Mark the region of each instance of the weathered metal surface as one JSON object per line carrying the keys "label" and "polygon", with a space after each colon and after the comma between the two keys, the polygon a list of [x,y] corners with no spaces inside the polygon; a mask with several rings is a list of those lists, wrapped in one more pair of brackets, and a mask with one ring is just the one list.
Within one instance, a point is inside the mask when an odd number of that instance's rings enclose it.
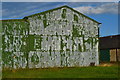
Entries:
{"label": "weathered metal surface", "polygon": [[0,80],[2,79],[2,22],[0,20]]}
{"label": "weathered metal surface", "polygon": [[112,62],[116,62],[117,61],[116,57],[117,59],[117,54],[116,56],[117,52],[116,49],[111,49],[110,52],[110,61]]}
{"label": "weathered metal surface", "polygon": [[65,8],[58,9],[53,11],[47,12],[43,14],[39,14],[35,16],[28,17],[27,22],[23,21],[15,21],[11,22],[9,21],[3,22],[3,66],[5,67],[18,68],[26,68],[24,67],[35,68],[54,67],[62,67],[66,66],[70,67],[75,66],[89,66],[91,62],[95,63],[95,65],[99,65],[98,54],[98,23],[95,22],[81,15],[70,9],[65,7]]}
{"label": "weathered metal surface", "polygon": [[28,23],[24,21],[19,21],[15,20],[17,21],[6,21],[2,22],[2,27],[3,31],[2,36],[2,53],[3,67],[8,68],[24,67],[22,64],[24,63],[22,62],[26,60],[26,53],[28,52],[27,49],[28,45],[26,45],[27,43],[26,38],[27,40],[28,34]]}
{"label": "weathered metal surface", "polygon": [[117,59],[120,63],[120,49],[117,49]]}

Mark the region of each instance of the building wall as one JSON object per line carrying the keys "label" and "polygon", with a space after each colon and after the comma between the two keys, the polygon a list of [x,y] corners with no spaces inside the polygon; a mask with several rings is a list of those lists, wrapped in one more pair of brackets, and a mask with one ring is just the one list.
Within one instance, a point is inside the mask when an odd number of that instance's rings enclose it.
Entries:
{"label": "building wall", "polygon": [[8,21],[3,23],[3,62],[5,67],[18,68],[22,67],[23,68],[27,67],[31,68],[35,68],[54,67],[61,67],[68,66],[66,67],[81,66],[89,66],[91,62],[96,64],[94,65],[99,65],[98,54],[98,23],[95,22],[75,12],[68,8],[62,8],[60,9],[59,9],[42,14],[38,14],[34,16],[28,17],[28,22],[21,22],[17,21],[13,22]]}
{"label": "building wall", "polygon": [[110,61],[113,62],[117,61],[117,58],[116,60],[117,56],[116,53],[116,49],[111,49],[110,52]]}
{"label": "building wall", "polygon": [[[83,16],[75,12],[70,9],[66,8],[62,8],[51,12],[48,12],[44,14],[39,14],[35,16],[28,17],[28,19],[30,23],[30,31],[29,35],[33,37],[34,39],[31,45],[35,45],[34,46],[30,52],[30,57],[38,56],[38,60],[42,61],[40,62],[39,62],[34,66],[37,67],[47,67],[47,66],[51,67],[56,66],[60,67],[67,66],[86,66],[90,65],[91,62],[94,62],[96,66],[97,65],[99,64],[98,55],[98,23],[94,22]],[[33,63],[29,63],[30,67],[34,67],[32,65],[34,64],[34,60]],[[31,60],[29,61],[31,62]]]}
{"label": "building wall", "polygon": [[120,49],[117,49],[117,58],[120,63]]}
{"label": "building wall", "polygon": [[116,62],[120,61],[120,49],[104,49],[100,50],[100,62]]}
{"label": "building wall", "polygon": [[[119,43],[120,39],[120,35],[112,35],[110,36],[101,37],[99,38],[100,40],[100,61],[104,61],[102,62],[106,61],[111,62],[115,62],[120,61],[120,51],[119,53],[120,49]],[[104,55],[103,53],[104,51]],[[107,51],[107,52],[106,53],[106,51]]]}
{"label": "building wall", "polygon": [[[0,79],[2,79],[2,27],[0,27]],[[0,26],[2,26],[2,22],[0,20]]]}
{"label": "building wall", "polygon": [[28,30],[29,32],[28,27],[29,27],[27,22],[26,21],[18,20],[9,20],[7,21],[3,21],[2,23],[2,27],[3,31],[1,32],[3,32],[2,37],[2,56],[3,64],[3,68],[15,68],[20,67],[18,68],[22,67],[25,68],[27,61],[26,56],[28,55],[26,55],[28,51],[26,50],[28,49],[27,40],[26,40],[28,36]]}
{"label": "building wall", "polygon": [[111,49],[110,52],[110,60],[111,62],[115,62],[120,61],[120,49]]}

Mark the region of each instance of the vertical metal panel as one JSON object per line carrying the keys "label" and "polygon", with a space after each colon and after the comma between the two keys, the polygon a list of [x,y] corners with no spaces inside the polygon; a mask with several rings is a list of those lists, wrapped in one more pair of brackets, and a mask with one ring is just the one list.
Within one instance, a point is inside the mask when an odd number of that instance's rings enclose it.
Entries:
{"label": "vertical metal panel", "polygon": [[116,49],[111,49],[110,52],[110,61],[112,62],[116,62],[117,61],[116,58]]}
{"label": "vertical metal panel", "polygon": [[[92,63],[96,63],[94,64],[96,65],[100,64],[97,62],[99,61],[98,56],[98,23],[95,22],[81,15],[76,12],[66,8],[65,8],[60,9],[55,11],[51,11],[47,13],[42,14],[31,17],[28,18],[29,23],[21,22],[11,22],[9,21],[3,24],[4,34],[4,45],[5,49],[3,49],[4,53],[4,59],[5,67],[7,66],[13,68],[25,68],[26,66],[30,68],[58,67],[71,66],[89,66],[91,62]],[[70,11],[72,20],[69,20],[68,15]],[[60,14],[61,16],[56,15],[55,13],[61,11],[61,12],[57,14]],[[66,12],[62,13],[61,13],[64,9],[65,11]],[[77,15],[76,16],[75,20],[73,15]],[[10,64],[12,63],[13,65]]]}
{"label": "vertical metal panel", "polygon": [[120,49],[117,49],[117,58],[119,62],[120,60]]}
{"label": "vertical metal panel", "polygon": [[1,80],[2,76],[2,22],[0,20],[0,80]]}

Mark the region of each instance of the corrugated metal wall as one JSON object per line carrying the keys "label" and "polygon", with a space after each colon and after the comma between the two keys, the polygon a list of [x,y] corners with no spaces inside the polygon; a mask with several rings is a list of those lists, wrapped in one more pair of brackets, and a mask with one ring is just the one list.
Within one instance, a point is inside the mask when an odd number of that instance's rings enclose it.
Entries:
{"label": "corrugated metal wall", "polygon": [[120,49],[117,49],[117,58],[119,62],[120,60]]}
{"label": "corrugated metal wall", "polygon": [[116,52],[117,54],[116,49],[111,49],[110,52],[110,62],[116,62],[117,61],[116,57],[117,58]]}
{"label": "corrugated metal wall", "polygon": [[95,22],[85,17],[70,9],[65,7],[57,10],[48,12],[46,13],[33,16],[29,17],[28,17],[27,21],[29,22],[9,21],[3,22],[3,64],[4,62],[3,67],[12,68],[26,68],[24,67],[35,68],[54,67],[61,67],[68,66],[66,67],[79,66],[89,66],[91,62],[96,64],[94,65],[99,65],[98,52],[98,23]]}
{"label": "corrugated metal wall", "polygon": [[100,50],[100,62],[115,62],[120,61],[120,49],[103,49],[105,50]]}

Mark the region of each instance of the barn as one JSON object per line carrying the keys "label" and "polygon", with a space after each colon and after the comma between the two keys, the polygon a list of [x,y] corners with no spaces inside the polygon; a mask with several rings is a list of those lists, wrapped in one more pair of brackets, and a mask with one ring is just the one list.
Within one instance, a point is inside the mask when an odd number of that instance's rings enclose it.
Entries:
{"label": "barn", "polygon": [[22,19],[20,19],[2,20],[2,27],[3,31],[2,38],[2,57],[3,67],[8,68],[27,68],[25,67],[32,68],[36,68],[57,67],[67,67],[84,66],[95,65],[99,65],[99,24],[102,24],[92,19],[77,11],[70,7],[65,5],[57,8],[46,11],[28,16],[26,16]]}
{"label": "barn", "polygon": [[116,62],[120,61],[120,35],[112,35],[110,36],[100,37],[100,62]]}

